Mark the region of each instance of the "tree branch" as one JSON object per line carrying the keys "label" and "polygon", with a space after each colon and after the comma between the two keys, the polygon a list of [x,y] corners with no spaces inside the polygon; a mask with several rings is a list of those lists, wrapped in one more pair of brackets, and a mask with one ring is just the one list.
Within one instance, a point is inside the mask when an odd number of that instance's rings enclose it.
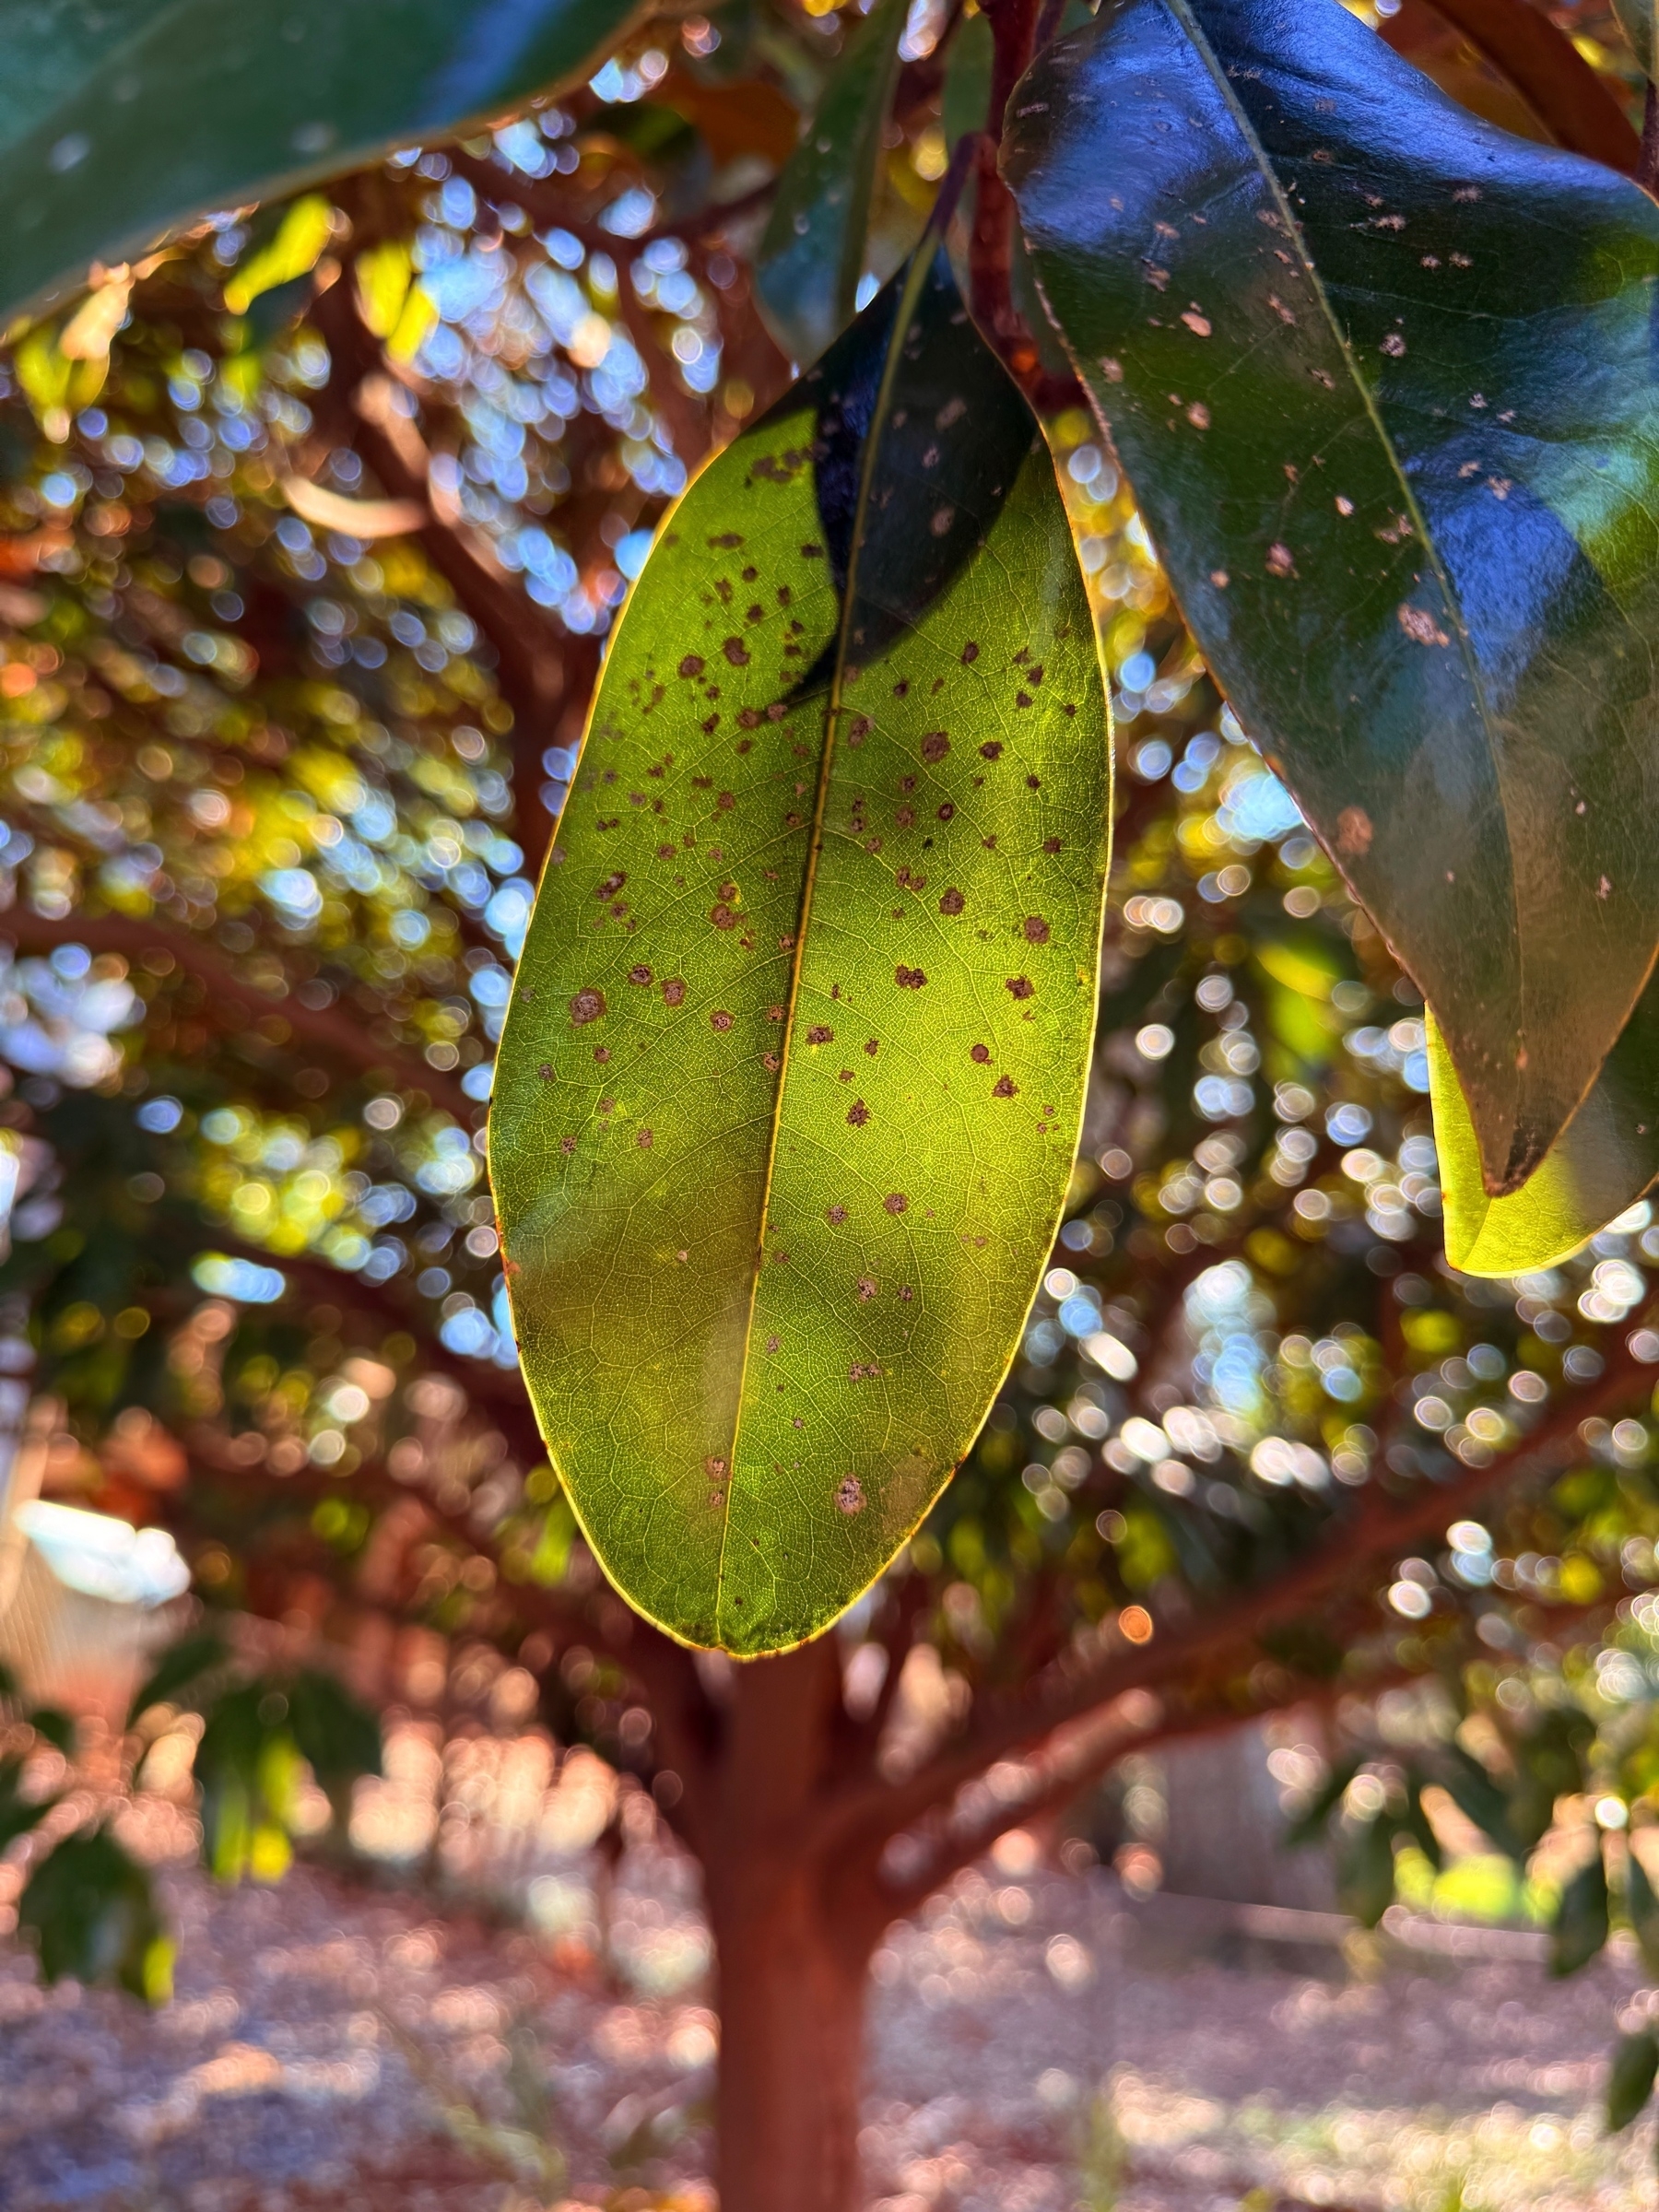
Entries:
{"label": "tree branch", "polygon": [[207,989],[216,1011],[237,1010],[248,1022],[275,1014],[311,1048],[406,1089],[420,1089],[457,1120],[469,1124],[477,1107],[454,1077],[396,1047],[381,1045],[367,1026],[344,1006],[309,1007],[294,994],[277,1001],[257,988],[238,965],[197,934],[171,925],[159,917],[108,913],[92,917],[78,912],[61,919],[45,917],[31,908],[18,905],[0,914],[0,934],[24,952],[42,952],[70,942],[134,960],[148,950],[163,951]]}
{"label": "tree branch", "polygon": [[[1597,160],[1627,175],[1637,171],[1641,142],[1615,97],[1563,31],[1527,0],[1432,0],[1433,9],[1512,85],[1560,147]],[[1382,28],[1384,41],[1408,56],[1418,25],[1411,18],[1427,0],[1418,0]]]}

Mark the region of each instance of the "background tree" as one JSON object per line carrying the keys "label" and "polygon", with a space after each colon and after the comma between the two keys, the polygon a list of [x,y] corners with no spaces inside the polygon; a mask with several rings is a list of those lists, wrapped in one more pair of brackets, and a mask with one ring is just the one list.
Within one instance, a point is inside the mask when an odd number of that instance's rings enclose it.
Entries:
{"label": "background tree", "polygon": [[[993,162],[958,233],[976,313],[1045,410],[1113,679],[1121,770],[1115,876],[1090,1102],[1061,1240],[1007,1385],[958,1479],[888,1573],[835,1631],[785,1656],[740,1665],[688,1653],[638,1619],[601,1582],[541,1449],[515,1363],[481,1151],[494,1043],[602,644],[666,504],[787,377],[775,331],[837,325],[915,238],[956,135],[1006,96],[1036,27],[1016,0],[955,24],[914,10],[891,66],[836,14],[741,6],[630,30],[587,85],[262,206],[226,209],[17,331],[0,417],[6,983],[0,1027],[18,1194],[4,1278],[15,1365],[35,1359],[34,1444],[50,1491],[173,1529],[208,1612],[283,1622],[288,1672],[332,1646],[371,1700],[399,1691],[365,1624],[406,1620],[531,1669],[548,1726],[635,1774],[703,1868],[722,2003],[719,2171],[724,2212],[853,2205],[865,1963],[882,1931],[1010,1827],[1065,1807],[1126,1751],[1312,1703],[1369,1766],[1332,1769],[1372,1903],[1421,1825],[1421,1775],[1362,1735],[1366,1701],[1392,1685],[1431,1682],[1492,1786],[1526,1761],[1465,1712],[1555,1711],[1539,1682],[1646,1712],[1596,1642],[1644,1663],[1653,1549],[1647,1265],[1659,1243],[1641,1204],[1573,1261],[1508,1285],[1457,1276],[1444,1265],[1421,1000],[1206,677],[1118,474],[1034,308]],[[1599,76],[1544,16],[1514,0],[1475,19],[1401,13],[1388,31],[1476,104],[1566,140],[1594,111],[1599,154],[1637,147],[1610,27],[1578,18]],[[281,1794],[257,1794],[267,1735],[301,1743],[263,1677],[229,1772],[242,1812],[208,1827],[228,1873],[283,1826]],[[799,124],[826,98],[860,160],[870,230],[848,248]],[[829,241],[802,275],[778,253],[801,216]],[[80,1871],[112,1893],[132,1877],[110,1850]],[[53,1919],[43,1857],[33,1918]]]}

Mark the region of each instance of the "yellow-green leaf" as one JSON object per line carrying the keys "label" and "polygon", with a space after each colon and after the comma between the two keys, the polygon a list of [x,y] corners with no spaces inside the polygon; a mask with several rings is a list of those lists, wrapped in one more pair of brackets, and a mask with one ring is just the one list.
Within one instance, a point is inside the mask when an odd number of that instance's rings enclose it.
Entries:
{"label": "yellow-green leaf", "polygon": [[590,1544],[629,1601],[680,1639],[748,1653],[788,1646],[831,1622],[889,1562],[971,1442],[1012,1357],[1064,1204],[1088,1060],[1110,823],[1110,745],[1090,616],[1050,459],[1027,404],[971,325],[942,255],[916,260],[781,404],[712,464],[668,521],[618,633],[521,963],[498,1069],[489,1151],[523,1364],[550,1453]]}
{"label": "yellow-green leaf", "polygon": [[253,300],[266,292],[309,273],[317,264],[328,241],[334,223],[334,209],[325,195],[307,194],[288,208],[273,239],[249,254],[224,284],[224,300],[231,314],[243,315]]}
{"label": "yellow-green leaf", "polygon": [[1573,1253],[1644,1194],[1659,1175],[1659,987],[1650,985],[1585,1100],[1528,1180],[1515,1193],[1493,1198],[1484,1187],[1476,1135],[1463,1088],[1432,1012],[1426,1018],[1430,1094],[1440,1160],[1447,1258],[1455,1268],[1472,1275],[1504,1277],[1549,1267]]}

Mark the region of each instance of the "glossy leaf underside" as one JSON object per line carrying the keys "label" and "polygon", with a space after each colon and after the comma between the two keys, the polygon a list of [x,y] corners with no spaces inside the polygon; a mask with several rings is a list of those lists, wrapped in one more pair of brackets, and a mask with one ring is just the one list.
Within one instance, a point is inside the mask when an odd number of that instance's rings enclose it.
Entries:
{"label": "glossy leaf underside", "polygon": [[1659,1177],[1659,982],[1651,982],[1579,1111],[1520,1190],[1493,1198],[1483,1186],[1477,1147],[1466,1101],[1431,1011],[1427,1023],[1430,1088],[1442,1194],[1446,1254],[1451,1265],[1471,1275],[1507,1277],[1547,1268],[1569,1256],[1643,1195]]}
{"label": "glossy leaf underside", "polygon": [[1089,1057],[1110,829],[1110,741],[1091,618],[1049,456],[1026,402],[976,334],[941,254],[912,263],[785,400],[707,467],[668,522],[620,624],[516,978],[490,1118],[490,1159],[523,1363],[548,1448],[592,1546],[629,1601],[680,1639],[750,1653],[792,1645],[830,1622],[883,1570],[975,1435],[1011,1359],[1064,1205]]}
{"label": "glossy leaf underside", "polygon": [[1585,1094],[1643,987],[1659,937],[1659,402],[1653,344],[1659,210],[1636,186],[1587,161],[1509,136],[1454,106],[1333,0],[1113,0],[1092,25],[1048,51],[1016,93],[1005,158],[1048,305],[1114,440],[1198,641],[1238,711],[1436,1009],[1468,1101],[1488,1190],[1513,1190],[1536,1165]]}
{"label": "glossy leaf underside", "polygon": [[899,41],[906,20],[907,0],[878,0],[867,19],[856,27],[797,148],[782,171],[756,259],[756,294],[765,320],[782,348],[799,361],[815,361],[853,318],[866,244],[877,171],[883,151],[883,128],[899,70]]}
{"label": "glossy leaf underside", "polygon": [[263,199],[359,163],[385,148],[453,129],[585,74],[637,12],[622,0],[273,0],[267,5],[229,6],[217,0],[0,0],[0,193],[7,216],[0,236],[0,317],[78,280],[94,256],[111,264],[143,248],[171,226],[204,210]]}

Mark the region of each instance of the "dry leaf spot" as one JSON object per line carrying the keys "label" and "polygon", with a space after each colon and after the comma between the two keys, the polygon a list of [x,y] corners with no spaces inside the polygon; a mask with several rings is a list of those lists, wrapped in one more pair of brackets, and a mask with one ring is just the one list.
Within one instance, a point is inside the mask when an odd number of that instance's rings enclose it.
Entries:
{"label": "dry leaf spot", "polygon": [[1023,924],[1023,934],[1027,941],[1034,945],[1047,944],[1050,938],[1050,926],[1044,918],[1037,915],[1030,915],[1025,918]]}
{"label": "dry leaf spot", "polygon": [[862,715],[855,718],[850,726],[848,734],[848,745],[853,747],[861,747],[874,725],[872,718],[866,715]]}
{"label": "dry leaf spot", "polygon": [[1041,849],[1045,855],[1055,855],[1062,850],[1062,841],[1055,837],[1050,837],[1044,841]]}
{"label": "dry leaf spot", "polygon": [[1406,350],[1406,340],[1396,333],[1390,333],[1381,342],[1380,350],[1391,358],[1398,358],[1404,356]]}
{"label": "dry leaf spot", "polygon": [[602,901],[609,900],[625,885],[627,879],[626,871],[618,870],[606,877],[594,891],[594,898]]}
{"label": "dry leaf spot", "polygon": [[964,645],[960,657],[963,665],[971,665],[979,658],[980,647],[976,642],[969,641]]}
{"label": "dry leaf spot", "polygon": [[716,1031],[724,1033],[730,1030],[734,1022],[734,1016],[728,1011],[722,1009],[711,1013],[711,1025]]}
{"label": "dry leaf spot", "polygon": [[1123,380],[1124,372],[1120,362],[1112,357],[1102,357],[1100,365],[1102,372],[1110,383],[1120,383]]}
{"label": "dry leaf spot", "polygon": [[993,1056],[990,1048],[982,1043],[977,1043],[969,1049],[971,1060],[979,1065],[987,1065]]}
{"label": "dry leaf spot", "polygon": [[1210,411],[1205,404],[1200,402],[1193,402],[1186,409],[1186,418],[1192,426],[1200,429],[1210,428],[1211,418]]}
{"label": "dry leaf spot", "polygon": [[844,1223],[848,1217],[848,1210],[843,1205],[834,1204],[826,1209],[826,1219],[829,1225],[838,1227]]}
{"label": "dry leaf spot", "polygon": [[953,887],[943,892],[938,903],[939,912],[948,916],[959,915],[965,911],[965,896],[959,888]]}
{"label": "dry leaf spot", "polygon": [[848,1476],[838,1485],[835,1494],[835,1501],[839,1511],[849,1516],[863,1511],[865,1500],[861,1485],[855,1477]]}
{"label": "dry leaf spot", "polygon": [[538,1068],[538,1075],[542,1080],[553,1080],[554,1071],[550,1064],[543,1062]]}
{"label": "dry leaf spot", "polygon": [[723,1457],[711,1457],[705,1460],[705,1470],[710,1477],[717,1480],[724,1480],[729,1471],[729,1462]]}
{"label": "dry leaf spot", "polygon": [[723,900],[716,902],[710,912],[709,918],[717,929],[729,930],[735,925],[736,917],[732,908]]}
{"label": "dry leaf spot", "polygon": [[833,1030],[830,1027],[820,1025],[811,1028],[806,1034],[806,1041],[809,1045],[821,1045],[833,1041]]}
{"label": "dry leaf spot", "polygon": [[580,989],[570,1002],[571,1018],[573,1026],[583,1026],[603,1017],[606,1010],[606,1002],[603,991],[592,986]]}
{"label": "dry leaf spot", "polygon": [[922,759],[930,763],[934,763],[944,758],[950,748],[947,735],[940,730],[924,735],[921,744]]}
{"label": "dry leaf spot", "polygon": [[866,1276],[856,1278],[856,1294],[859,1300],[866,1302],[877,1294],[877,1287],[875,1280]]}
{"label": "dry leaf spot", "polygon": [[897,985],[902,988],[918,989],[924,986],[927,980],[924,972],[919,969],[907,968],[901,964],[896,968],[894,980]]}
{"label": "dry leaf spot", "polygon": [[931,519],[930,529],[935,536],[941,537],[948,532],[955,519],[956,510],[948,504],[936,510]]}
{"label": "dry leaf spot", "polygon": [[568,1155],[573,1153],[576,1147],[576,1140],[574,1136],[567,1135],[560,1140],[560,1146],[561,1151]]}
{"label": "dry leaf spot", "polygon": [[1415,641],[1422,645],[1446,647],[1450,642],[1448,635],[1439,628],[1433,618],[1427,610],[1403,604],[1397,609],[1397,618],[1402,630]]}
{"label": "dry leaf spot", "polygon": [[1294,559],[1290,549],[1281,542],[1276,542],[1269,547],[1265,563],[1268,573],[1282,578],[1294,574]]}
{"label": "dry leaf spot", "polygon": [[662,989],[665,1003],[670,1009],[677,1008],[683,1003],[687,990],[687,984],[683,979],[675,978],[665,981]]}
{"label": "dry leaf spot", "polygon": [[629,971],[629,981],[638,986],[649,986],[653,980],[653,971],[647,964],[640,963],[632,967]]}
{"label": "dry leaf spot", "polygon": [[980,756],[990,762],[1000,759],[1004,748],[1002,743],[995,741],[991,741],[980,746]]}
{"label": "dry leaf spot", "polygon": [[1202,337],[1208,337],[1212,333],[1212,326],[1208,319],[1194,306],[1183,312],[1180,319],[1194,334]]}
{"label": "dry leaf spot", "polygon": [[948,801],[942,804],[936,810],[936,819],[947,824],[953,818],[956,811],[954,804]]}
{"label": "dry leaf spot", "polygon": [[994,1087],[992,1096],[1000,1099],[1008,1099],[1016,1096],[1018,1088],[1008,1077],[1004,1075]]}
{"label": "dry leaf spot", "polygon": [[612,1056],[610,1049],[605,1045],[594,1049],[594,1057],[596,1064],[603,1065],[608,1064]]}
{"label": "dry leaf spot", "polygon": [[702,658],[695,654],[688,654],[680,662],[677,672],[680,677],[688,679],[695,679],[704,672],[705,664]]}
{"label": "dry leaf spot", "polygon": [[878,1051],[878,1041],[872,1037],[865,1043],[863,1049],[867,1056],[876,1056]]}
{"label": "dry leaf spot", "polygon": [[862,1100],[856,1100],[846,1115],[847,1124],[854,1127],[861,1127],[866,1124],[870,1118],[870,1111]]}
{"label": "dry leaf spot", "polygon": [[904,1213],[908,1206],[908,1199],[903,1193],[895,1192],[888,1194],[883,1201],[884,1208],[888,1214],[896,1217]]}
{"label": "dry leaf spot", "polygon": [[653,1131],[647,1127],[643,1127],[639,1131],[636,1141],[638,1147],[643,1149],[652,1148],[653,1144]]}
{"label": "dry leaf spot", "polygon": [[722,651],[728,663],[735,667],[747,666],[751,657],[739,637],[733,636],[723,641]]}
{"label": "dry leaf spot", "polygon": [[1034,986],[1029,978],[1022,976],[1006,980],[1006,987],[1013,997],[1018,1001],[1023,1001],[1030,998],[1034,994]]}

